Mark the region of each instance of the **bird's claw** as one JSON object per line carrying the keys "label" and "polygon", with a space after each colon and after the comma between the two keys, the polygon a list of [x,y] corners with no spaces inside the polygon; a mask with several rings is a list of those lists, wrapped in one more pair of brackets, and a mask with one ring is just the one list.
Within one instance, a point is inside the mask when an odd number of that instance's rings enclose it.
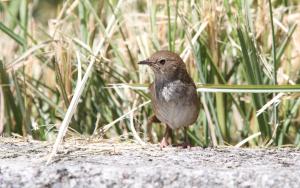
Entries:
{"label": "bird's claw", "polygon": [[166,138],[164,137],[161,142],[160,145],[160,147],[161,149],[167,147],[169,144]]}

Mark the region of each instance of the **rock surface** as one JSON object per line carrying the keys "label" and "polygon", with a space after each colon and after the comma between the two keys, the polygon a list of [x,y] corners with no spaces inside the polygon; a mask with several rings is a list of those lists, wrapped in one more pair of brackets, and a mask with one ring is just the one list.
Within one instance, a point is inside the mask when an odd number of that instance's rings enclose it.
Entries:
{"label": "rock surface", "polygon": [[190,149],[174,148],[166,148],[161,151],[157,145],[148,145],[143,147],[132,143],[99,143],[84,141],[68,141],[62,146],[50,165],[46,165],[46,161],[52,147],[52,144],[45,142],[37,142],[13,141],[0,138],[0,187],[121,187],[300,187],[300,151],[292,148],[276,149],[239,149],[231,147],[219,148],[204,148],[194,147]]}

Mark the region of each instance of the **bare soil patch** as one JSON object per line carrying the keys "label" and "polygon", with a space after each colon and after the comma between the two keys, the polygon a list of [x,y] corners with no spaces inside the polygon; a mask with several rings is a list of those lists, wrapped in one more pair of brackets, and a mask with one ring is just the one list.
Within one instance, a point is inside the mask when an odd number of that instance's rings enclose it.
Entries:
{"label": "bare soil patch", "polygon": [[46,159],[50,152],[52,144],[47,142],[25,141],[0,138],[0,187],[300,187],[300,151],[292,148],[276,149],[237,149],[232,147],[220,148],[206,148],[194,147],[190,149],[174,148],[166,148],[161,151],[157,145],[148,145],[144,147],[131,143],[117,143],[101,142],[93,143],[86,141],[67,141],[62,147],[59,152],[50,165],[46,166]]}

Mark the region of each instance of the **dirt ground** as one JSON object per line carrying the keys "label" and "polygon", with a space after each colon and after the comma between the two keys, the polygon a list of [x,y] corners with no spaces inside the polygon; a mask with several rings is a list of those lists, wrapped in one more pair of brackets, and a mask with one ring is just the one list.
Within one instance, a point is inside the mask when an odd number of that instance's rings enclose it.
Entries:
{"label": "dirt ground", "polygon": [[220,148],[206,148],[194,147],[190,149],[174,148],[166,148],[161,151],[157,145],[148,145],[144,147],[130,143],[122,143],[116,144],[107,142],[103,143],[87,141],[68,141],[60,148],[59,152],[50,165],[46,166],[46,160],[52,147],[52,143],[31,141],[13,141],[9,139],[0,138],[0,187],[300,187],[300,151],[295,149],[288,148],[282,149],[237,149],[232,147]]}

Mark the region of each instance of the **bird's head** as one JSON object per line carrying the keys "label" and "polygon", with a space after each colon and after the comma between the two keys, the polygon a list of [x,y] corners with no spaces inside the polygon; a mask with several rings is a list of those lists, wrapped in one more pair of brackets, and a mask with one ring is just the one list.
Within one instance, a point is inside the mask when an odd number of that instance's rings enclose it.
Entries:
{"label": "bird's head", "polygon": [[154,73],[156,78],[158,77],[167,79],[171,79],[176,78],[176,77],[180,71],[181,70],[186,70],[185,64],[184,63],[180,56],[175,53],[168,51],[158,51],[153,54],[147,59],[139,62],[138,64],[143,65],[148,65],[152,69]]}

